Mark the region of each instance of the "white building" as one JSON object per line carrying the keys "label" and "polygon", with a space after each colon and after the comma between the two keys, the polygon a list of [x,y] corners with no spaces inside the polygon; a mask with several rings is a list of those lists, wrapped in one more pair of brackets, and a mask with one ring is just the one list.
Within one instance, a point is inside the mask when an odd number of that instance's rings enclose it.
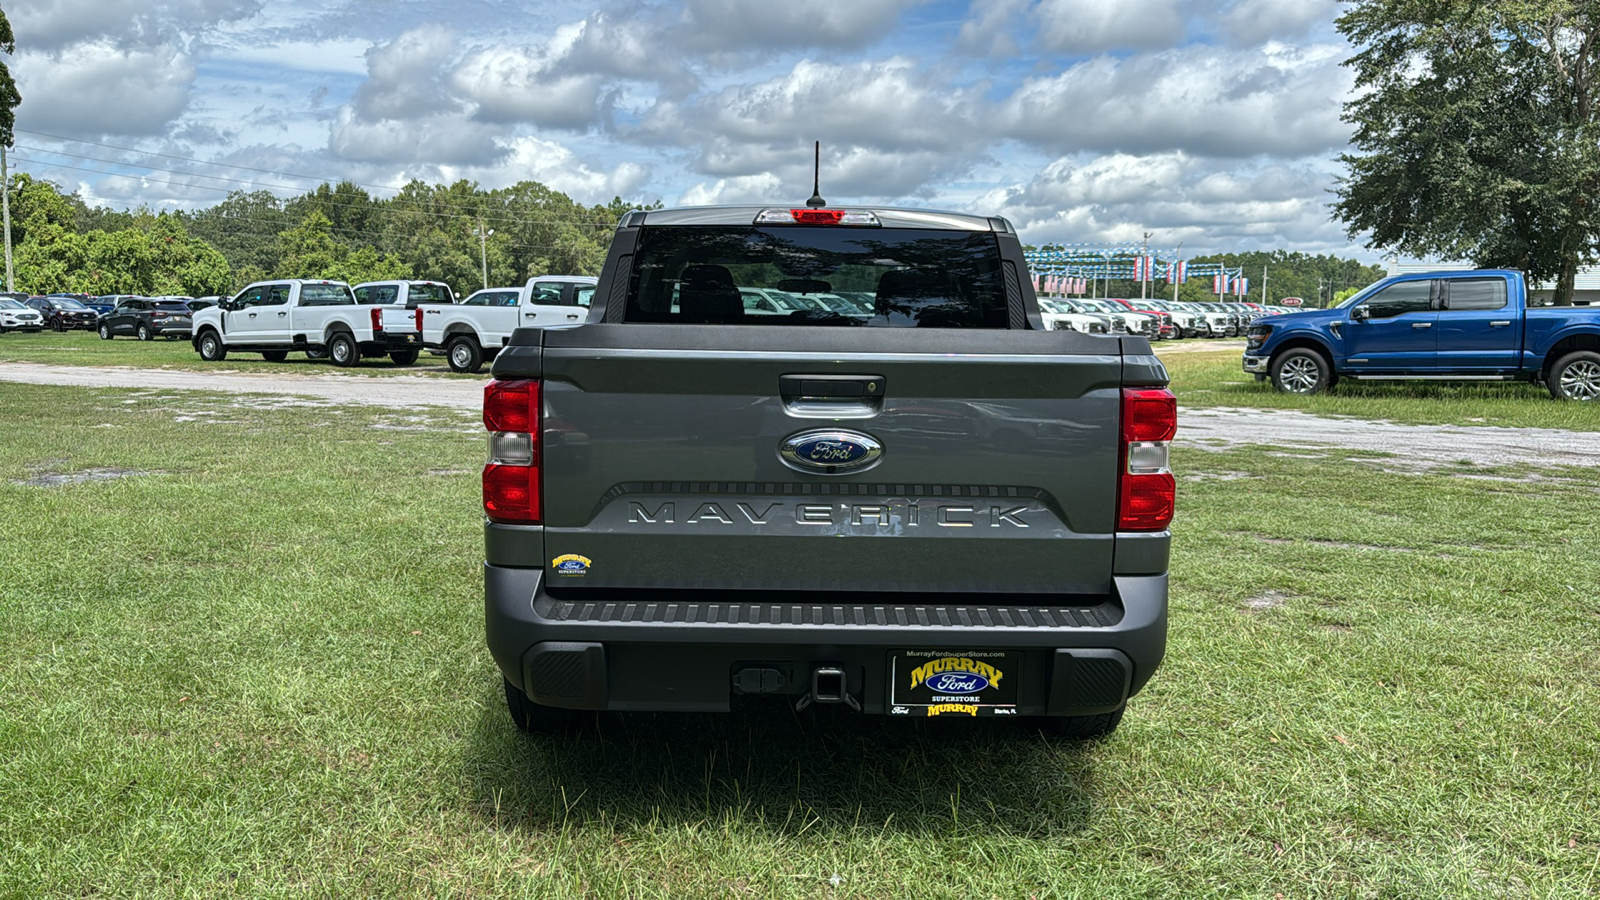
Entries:
{"label": "white building", "polygon": [[[1600,305],[1600,266],[1580,268],[1575,279],[1573,302],[1577,305]],[[1473,264],[1466,262],[1422,262],[1411,260],[1403,261],[1391,258],[1386,261],[1388,275],[1475,269]],[[1554,281],[1530,285],[1530,305],[1552,305],[1555,287]]]}

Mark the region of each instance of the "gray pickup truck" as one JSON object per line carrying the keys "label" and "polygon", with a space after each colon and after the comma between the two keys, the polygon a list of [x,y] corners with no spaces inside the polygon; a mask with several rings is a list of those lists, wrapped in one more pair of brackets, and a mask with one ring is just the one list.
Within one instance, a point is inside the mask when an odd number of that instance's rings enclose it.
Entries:
{"label": "gray pickup truck", "polygon": [[[573,710],[727,711],[736,698],[847,706],[871,715],[1024,717],[1051,733],[1083,738],[1109,733],[1165,655],[1173,479],[1166,461],[1177,418],[1166,372],[1144,338],[1046,330],[1015,230],[1005,219],[907,209],[721,207],[631,212],[620,222],[585,325],[518,331],[495,360],[483,407],[491,455],[483,473],[487,636],[516,725],[532,732],[570,724]],[[749,298],[797,297],[778,315]]]}

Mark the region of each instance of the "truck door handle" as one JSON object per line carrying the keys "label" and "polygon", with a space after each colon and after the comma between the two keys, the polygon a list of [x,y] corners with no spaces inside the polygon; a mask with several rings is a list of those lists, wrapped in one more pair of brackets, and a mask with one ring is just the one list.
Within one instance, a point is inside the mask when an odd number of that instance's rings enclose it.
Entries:
{"label": "truck door handle", "polygon": [[286,316],[286,312],[278,312],[277,315],[279,317],[284,317]]}
{"label": "truck door handle", "polygon": [[576,314],[571,314],[567,316],[567,320],[576,320],[580,317]]}
{"label": "truck door handle", "polygon": [[1410,326],[1414,329],[1426,329],[1432,327],[1433,323],[1429,322],[1424,322],[1420,323],[1414,323]]}
{"label": "truck door handle", "polygon": [[1489,323],[1491,327],[1507,327],[1512,323],[1508,320],[1501,320],[1499,321],[1493,321]]}
{"label": "truck door handle", "polygon": [[248,313],[248,317],[252,318],[256,318],[257,317],[257,313],[253,312]]}

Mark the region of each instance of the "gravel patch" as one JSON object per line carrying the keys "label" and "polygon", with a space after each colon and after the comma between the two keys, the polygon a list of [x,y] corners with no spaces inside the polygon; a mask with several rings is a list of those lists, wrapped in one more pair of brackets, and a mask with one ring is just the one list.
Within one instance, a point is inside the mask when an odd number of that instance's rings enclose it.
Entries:
{"label": "gravel patch", "polygon": [[162,390],[199,390],[243,395],[262,394],[317,398],[333,402],[409,409],[436,406],[476,410],[482,403],[483,382],[414,376],[364,376],[356,374],[334,374],[295,376],[215,372],[199,372],[102,367],[56,366],[31,363],[0,363],[0,380],[32,384],[77,386],[97,388],[135,388]]}
{"label": "gravel patch", "polygon": [[1221,450],[1250,445],[1296,449],[1295,455],[1316,459],[1316,448],[1338,448],[1385,454],[1380,463],[1389,468],[1423,473],[1442,467],[1456,467],[1465,462],[1481,466],[1591,467],[1600,461],[1600,435],[1556,429],[1439,425],[1408,425],[1385,421],[1321,417],[1298,411],[1225,408],[1181,409],[1177,442],[1203,450]]}

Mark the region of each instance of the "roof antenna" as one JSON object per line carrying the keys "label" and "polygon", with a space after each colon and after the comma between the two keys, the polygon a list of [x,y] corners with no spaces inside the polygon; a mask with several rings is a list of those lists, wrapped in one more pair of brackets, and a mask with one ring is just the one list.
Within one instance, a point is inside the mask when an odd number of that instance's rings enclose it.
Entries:
{"label": "roof antenna", "polygon": [[826,202],[820,195],[819,185],[820,171],[820,141],[815,141],[815,148],[814,177],[814,191],[812,196],[807,202],[807,206],[811,208],[820,208],[825,206]]}

